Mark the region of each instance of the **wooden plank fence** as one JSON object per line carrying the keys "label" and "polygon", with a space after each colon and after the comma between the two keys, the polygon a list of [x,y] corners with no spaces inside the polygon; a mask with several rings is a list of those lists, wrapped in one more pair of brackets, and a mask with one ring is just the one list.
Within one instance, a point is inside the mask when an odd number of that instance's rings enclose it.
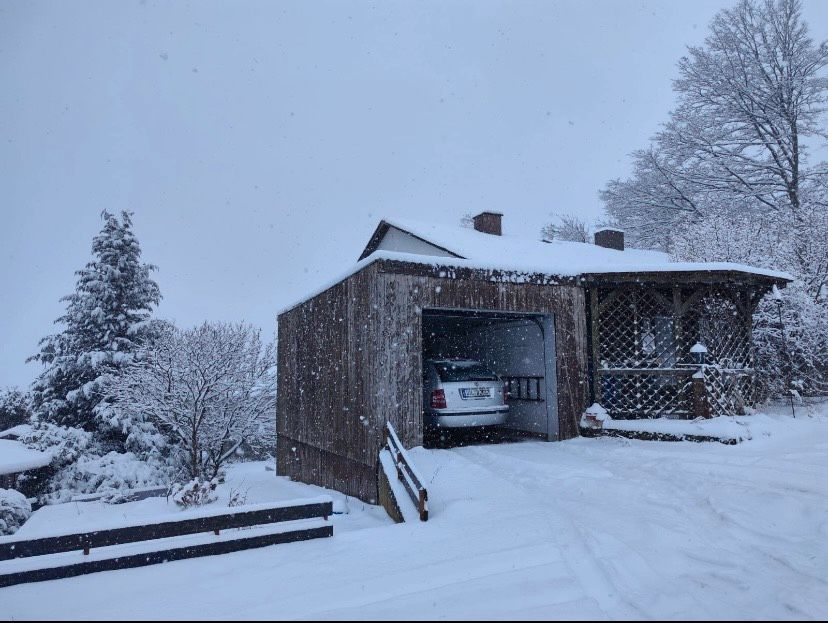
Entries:
{"label": "wooden plank fence", "polygon": [[[151,543],[155,540],[211,532],[218,537],[225,530],[309,519],[320,519],[327,521],[332,513],[332,502],[327,500],[301,504],[291,504],[248,510],[239,510],[191,518],[87,532],[24,540],[14,539],[0,541],[0,561],[9,561],[22,558],[39,557],[76,551],[89,555],[92,549],[141,542]],[[190,558],[220,554],[272,545],[333,536],[333,526],[326,525],[316,527],[298,526],[294,529],[262,534],[254,534],[177,547],[173,544],[159,544],[159,549],[139,553],[79,562],[67,561],[63,564],[53,565],[53,561],[45,560],[34,569],[16,570],[4,570],[0,564],[0,588],[25,583],[64,578],[102,571],[131,568]]]}

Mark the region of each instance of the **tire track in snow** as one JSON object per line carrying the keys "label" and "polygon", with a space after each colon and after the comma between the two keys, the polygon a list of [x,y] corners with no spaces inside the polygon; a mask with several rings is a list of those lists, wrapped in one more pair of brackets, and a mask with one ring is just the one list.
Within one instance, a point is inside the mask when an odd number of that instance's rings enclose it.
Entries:
{"label": "tire track in snow", "polygon": [[[595,600],[604,614],[609,618],[640,618],[647,615],[629,601],[623,598],[607,567],[591,544],[590,539],[569,515],[555,509],[553,504],[541,502],[533,505],[536,512],[544,516],[549,526],[552,537],[559,546],[566,562],[581,586],[585,595]],[[502,461],[492,460],[500,458],[497,454],[479,446],[463,448],[463,456],[478,466],[490,472],[495,477],[517,485],[523,491],[529,494],[529,500],[546,500],[548,492],[527,480],[522,474],[515,472],[513,468],[504,466]],[[496,472],[489,466],[496,462],[503,469]],[[536,469],[538,464],[523,461]],[[504,477],[505,472],[509,474],[508,478]]]}

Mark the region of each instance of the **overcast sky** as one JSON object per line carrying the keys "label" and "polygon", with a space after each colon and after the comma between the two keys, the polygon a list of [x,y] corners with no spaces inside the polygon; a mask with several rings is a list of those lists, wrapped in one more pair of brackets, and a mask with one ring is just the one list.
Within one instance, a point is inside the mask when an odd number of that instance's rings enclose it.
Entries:
{"label": "overcast sky", "polygon": [[[100,211],[132,210],[145,259],[159,266],[156,277],[165,298],[157,313],[187,326],[204,320],[248,320],[273,335],[276,311],[353,263],[381,216],[405,216],[456,224],[464,213],[492,209],[504,212],[504,232],[536,236],[552,211],[571,211],[592,219],[601,216],[597,193],[608,179],[629,173],[628,152],[645,144],[673,104],[670,81],[686,45],[701,43],[712,15],[731,2],[716,1],[422,2],[97,1],[0,2],[0,386],[28,384],[40,368],[24,361],[64,308],[58,299],[73,290],[74,272],[89,259],[92,236],[100,229]],[[828,3],[811,1],[804,10],[815,39],[828,38]]]}

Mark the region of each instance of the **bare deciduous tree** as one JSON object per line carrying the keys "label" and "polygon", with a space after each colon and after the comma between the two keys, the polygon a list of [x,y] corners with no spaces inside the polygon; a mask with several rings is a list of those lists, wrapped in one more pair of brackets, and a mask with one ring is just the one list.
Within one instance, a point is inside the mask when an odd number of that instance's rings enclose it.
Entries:
{"label": "bare deciduous tree", "polygon": [[658,219],[663,228],[670,228],[677,217],[704,215],[727,204],[740,211],[774,212],[795,223],[803,218],[803,194],[824,183],[827,170],[824,163],[807,166],[806,141],[825,134],[821,121],[828,85],[822,71],[828,64],[828,45],[824,42],[817,45],[810,38],[802,18],[800,0],[742,0],[733,8],[720,12],[714,19],[704,46],[692,47],[679,63],[679,76],[673,83],[679,102],[667,124],[656,136],[651,148],[634,153],[634,174],[630,180],[611,182],[602,194],[609,212],[623,221],[631,214],[641,229],[651,231],[641,213]]}
{"label": "bare deciduous tree", "polygon": [[193,329],[183,330],[169,326],[147,351],[144,360],[132,365],[112,387],[112,399],[117,410],[133,421],[145,421],[153,424],[183,451],[185,467],[190,478],[212,479],[236,452],[245,445],[255,448],[272,444],[275,438],[275,360],[273,344],[263,345],[259,331],[246,324],[206,323]]}
{"label": "bare deciduous tree", "polygon": [[576,215],[568,214],[556,214],[552,216],[556,219],[542,228],[541,233],[542,239],[546,241],[557,240],[588,243],[590,242],[590,229],[586,222]]}

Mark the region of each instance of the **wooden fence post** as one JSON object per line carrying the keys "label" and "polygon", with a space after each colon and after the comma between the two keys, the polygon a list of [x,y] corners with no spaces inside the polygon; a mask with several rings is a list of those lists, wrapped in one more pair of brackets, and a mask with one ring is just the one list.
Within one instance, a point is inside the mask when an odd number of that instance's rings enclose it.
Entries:
{"label": "wooden fence post", "polygon": [[425,489],[419,489],[419,500],[418,509],[420,518],[423,522],[428,520],[427,499],[427,493]]}
{"label": "wooden fence post", "polygon": [[693,406],[694,417],[699,418],[709,419],[711,415],[706,385],[702,369],[700,368],[698,372],[692,376]]}

